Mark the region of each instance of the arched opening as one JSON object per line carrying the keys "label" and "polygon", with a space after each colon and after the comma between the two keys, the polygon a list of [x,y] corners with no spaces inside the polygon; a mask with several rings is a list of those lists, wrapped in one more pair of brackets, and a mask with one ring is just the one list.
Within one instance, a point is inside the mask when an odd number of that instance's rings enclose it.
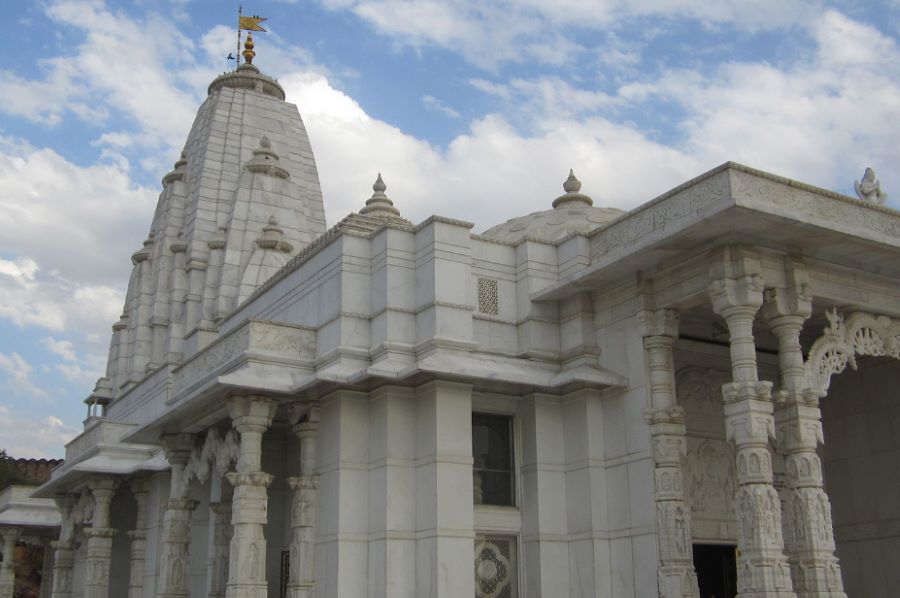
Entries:
{"label": "arched opening", "polygon": [[824,443],[822,451],[825,485],[832,507],[833,528],[847,596],[865,596],[869,598],[886,598],[896,595],[896,588],[900,586],[900,569],[896,565],[900,560],[900,361],[889,357],[857,357],[856,367],[833,376],[826,396],[821,401]]}

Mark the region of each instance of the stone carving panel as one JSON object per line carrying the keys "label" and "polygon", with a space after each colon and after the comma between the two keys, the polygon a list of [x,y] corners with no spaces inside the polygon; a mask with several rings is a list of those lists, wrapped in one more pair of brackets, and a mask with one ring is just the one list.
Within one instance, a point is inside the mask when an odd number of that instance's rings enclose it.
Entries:
{"label": "stone carving panel", "polygon": [[730,373],[718,370],[692,366],[681,369],[676,375],[677,400],[684,410],[687,430],[687,448],[684,472],[685,488],[685,503],[691,512],[693,537],[711,540],[734,540],[737,534],[734,504],[734,495],[736,488],[735,454],[731,444],[725,440],[724,402],[722,396],[722,385],[730,381]]}
{"label": "stone carving panel", "polygon": [[679,220],[697,213],[706,206],[729,196],[728,174],[718,173],[698,183],[689,182],[652,201],[649,205],[638,213],[626,216],[591,235],[591,259],[595,260],[618,248],[631,246],[639,242],[656,231],[672,225]]}

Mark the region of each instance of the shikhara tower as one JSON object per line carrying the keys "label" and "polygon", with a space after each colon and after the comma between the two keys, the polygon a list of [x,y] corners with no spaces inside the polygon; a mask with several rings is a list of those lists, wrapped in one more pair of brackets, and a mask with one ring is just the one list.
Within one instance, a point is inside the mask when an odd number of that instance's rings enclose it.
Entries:
{"label": "shikhara tower", "polygon": [[[852,595],[887,596],[900,584],[891,557],[900,500],[875,508],[865,497],[900,487],[897,387],[900,375],[900,213],[869,200],[858,200],[728,162],[630,211],[597,207],[571,172],[552,208],[520,217],[473,235],[471,223],[435,216],[415,225],[402,217],[379,174],[366,204],[326,231],[318,174],[302,119],[279,85],[249,62],[213,81],[174,170],[167,175],[148,237],[136,254],[122,318],[114,325],[108,370],[91,395],[84,432],[68,445],[66,460],[35,495],[56,500],[62,520],[52,554],[52,598],[250,598],[693,597],[736,593],[743,598],[844,598],[844,583]],[[25,523],[9,523],[0,498],[0,531],[15,542]],[[10,566],[3,565],[0,590],[8,586]]]}
{"label": "shikhara tower", "polygon": [[208,97],[199,110],[180,158],[163,180],[163,187],[147,239],[131,258],[134,266],[121,319],[115,324],[106,378],[99,382],[95,402],[105,403],[165,364],[177,364],[207,344],[215,336],[216,322],[233,310],[295,254],[325,232],[324,210],[318,176],[307,133],[295,105],[286,103],[283,88],[251,63],[244,63],[234,72],[223,74],[210,84]]}

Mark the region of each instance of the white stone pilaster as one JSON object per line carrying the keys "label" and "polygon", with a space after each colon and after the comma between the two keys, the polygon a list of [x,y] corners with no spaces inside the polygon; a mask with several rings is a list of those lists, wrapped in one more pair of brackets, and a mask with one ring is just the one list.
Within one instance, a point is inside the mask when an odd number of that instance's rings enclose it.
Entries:
{"label": "white stone pilaster", "polygon": [[161,579],[157,597],[162,598],[188,598],[190,589],[189,554],[191,535],[191,516],[198,503],[188,497],[189,481],[185,473],[185,468],[195,443],[195,436],[191,434],[167,434],[162,437],[163,448],[171,468],[170,491],[169,498],[165,503],[165,511],[163,516],[162,545],[158,571]]}
{"label": "white stone pilaster", "polygon": [[474,595],[474,521],[472,479],[471,385],[435,380],[417,388],[417,425],[416,508],[417,530],[416,555],[416,596],[435,598],[454,598]]}
{"label": "white stone pilaster", "polygon": [[90,481],[88,485],[94,502],[93,516],[91,526],[84,529],[84,533],[87,538],[87,546],[85,598],[109,598],[110,570],[110,564],[112,553],[112,541],[116,530],[110,527],[110,508],[115,492],[117,482],[114,478],[106,477],[99,477]]}
{"label": "white stone pilaster", "polygon": [[210,590],[207,598],[224,598],[226,594],[226,586],[228,578],[229,560],[229,547],[232,537],[232,526],[231,521],[232,505],[230,500],[211,504],[210,508],[213,516],[213,545],[211,565]]}
{"label": "white stone pilaster", "polygon": [[152,361],[153,340],[152,319],[153,297],[151,263],[150,258],[154,243],[152,234],[144,242],[144,247],[131,256],[139,282],[135,290],[136,294],[134,298],[134,334],[132,346],[133,352],[132,359],[131,378],[134,382],[140,380],[145,376]]}
{"label": "white stone pilaster", "polygon": [[561,398],[564,422],[564,441],[566,460],[566,474],[565,495],[567,506],[567,524],[569,544],[570,588],[586,598],[614,598],[613,585],[614,575],[611,554],[610,516],[607,507],[609,493],[603,432],[603,408],[601,396],[596,390],[584,389],[572,392]]}
{"label": "white stone pilaster", "polygon": [[758,273],[758,263],[738,249],[727,248],[719,257],[724,272],[709,285],[714,311],[725,319],[729,332],[733,382],[724,385],[726,436],[736,446],[737,476],[735,511],[738,516],[738,533],[737,586],[739,598],[794,598],[789,568],[784,552],[781,506],[773,481],[772,460],[769,443],[775,436],[771,391],[772,383],[758,380],[756,352],[753,334],[753,321],[763,299],[763,282]]}
{"label": "white stone pilaster", "polygon": [[229,560],[229,577],[226,588],[226,597],[231,598],[267,598],[266,563],[266,542],[264,532],[267,521],[267,489],[272,480],[272,476],[262,471],[261,458],[262,436],[271,423],[277,405],[271,398],[259,396],[230,398],[229,411],[235,428],[241,436],[239,459],[235,471],[227,474],[227,479],[234,489],[232,512],[232,536]]}
{"label": "white stone pilaster", "polygon": [[339,390],[322,398],[320,432],[317,447],[318,487],[324,499],[317,505],[316,598],[341,598],[345,596],[366,596],[369,582],[369,515],[366,499],[370,484],[369,443],[369,397],[367,393],[347,390]]}
{"label": "white stone pilaster", "polygon": [[53,569],[51,598],[70,598],[72,593],[72,570],[74,562],[74,554],[76,546],[74,539],[74,528],[73,511],[78,499],[75,495],[67,494],[56,499],[56,503],[61,515],[61,522],[59,539],[51,543],[54,550],[53,557]]}
{"label": "white stone pilaster", "polygon": [[416,454],[416,398],[414,389],[385,385],[370,393],[368,399],[368,539],[368,598],[416,598],[415,568],[408,565],[415,562],[416,546],[415,534],[416,528],[415,466]]}
{"label": "white stone pilaster", "polygon": [[15,546],[22,532],[22,528],[14,526],[3,526],[0,530],[0,535],[3,541],[3,559],[0,565],[0,598],[13,598],[15,575]]}
{"label": "white stone pilaster", "polygon": [[788,271],[790,281],[798,283],[787,288],[767,291],[764,314],[779,342],[779,362],[783,386],[775,395],[775,416],[778,448],[786,457],[786,486],[783,493],[785,505],[785,549],[790,564],[794,587],[798,598],[846,598],[843,588],[840,566],[836,557],[830,503],[823,486],[822,466],[817,449],[823,438],[818,392],[808,387],[804,372],[804,361],[799,337],[804,322],[811,314],[811,298],[803,281],[795,281],[798,272],[792,268]]}
{"label": "white stone pilaster", "polygon": [[315,586],[315,551],[316,483],[315,473],[316,461],[316,447],[319,424],[319,405],[296,404],[291,406],[291,421],[294,422],[293,431],[300,441],[300,475],[287,480],[292,491],[291,516],[292,538],[290,550],[289,580],[287,586],[287,594],[289,598],[313,598]]}
{"label": "white stone pilaster", "polygon": [[188,286],[186,297],[186,311],[185,315],[186,319],[185,332],[186,337],[189,335],[199,326],[202,315],[202,305],[204,281],[208,264],[206,255],[195,255],[196,249],[192,248],[191,254],[187,260]]}
{"label": "white stone pilaster", "polygon": [[656,504],[659,565],[658,574],[658,589],[660,598],[697,598],[700,594],[693,564],[690,509],[685,504],[683,475],[684,459],[686,455],[686,433],[683,409],[677,405],[675,390],[673,345],[678,334],[679,316],[673,309],[640,311],[638,318],[642,334],[649,389],[649,405],[644,415],[650,427],[654,465],[654,496]]}
{"label": "white stone pilaster", "polygon": [[559,397],[536,394],[523,397],[520,408],[522,436],[521,441],[522,450],[521,463],[517,470],[521,472],[522,558],[526,587],[534,589],[536,595],[545,596],[557,595],[570,596],[570,578],[568,533],[566,517],[567,513],[567,495],[565,465],[565,436],[562,408]]}
{"label": "white stone pilaster", "polygon": [[143,479],[134,479],[131,483],[132,494],[136,503],[136,521],[134,529],[127,533],[131,541],[130,552],[129,585],[128,598],[143,598],[143,591],[145,564],[146,540],[147,535],[146,526],[146,515],[148,496],[147,482]]}

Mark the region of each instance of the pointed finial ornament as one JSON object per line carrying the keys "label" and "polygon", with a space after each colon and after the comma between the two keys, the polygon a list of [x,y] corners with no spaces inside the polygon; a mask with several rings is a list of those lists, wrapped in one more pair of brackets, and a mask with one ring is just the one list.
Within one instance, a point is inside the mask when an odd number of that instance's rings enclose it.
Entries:
{"label": "pointed finial ornament", "polygon": [[575,176],[573,169],[570,169],[568,177],[563,184],[563,188],[566,193],[553,200],[552,207],[556,208],[565,204],[579,204],[589,206],[593,206],[593,200],[588,196],[580,193],[582,185],[581,181]]}
{"label": "pointed finial ornament", "polygon": [[399,210],[394,206],[392,201],[385,193],[387,187],[382,178],[381,173],[378,173],[377,178],[372,187],[374,192],[370,199],[366,200],[366,205],[360,210],[359,214],[375,214],[400,216]]}

